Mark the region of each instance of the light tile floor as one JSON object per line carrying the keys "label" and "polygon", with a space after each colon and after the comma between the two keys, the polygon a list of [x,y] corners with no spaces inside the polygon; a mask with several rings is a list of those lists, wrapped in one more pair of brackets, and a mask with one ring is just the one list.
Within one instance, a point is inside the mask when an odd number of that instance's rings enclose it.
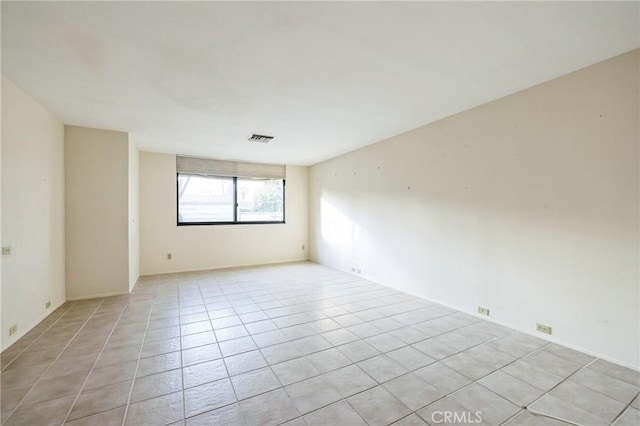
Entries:
{"label": "light tile floor", "polygon": [[558,425],[567,424],[538,414],[543,413],[581,425],[640,425],[639,373],[394,290],[311,262],[263,267],[142,277],[132,295],[66,303],[1,355],[2,424],[9,425],[277,425],[415,425],[471,422],[492,425]]}

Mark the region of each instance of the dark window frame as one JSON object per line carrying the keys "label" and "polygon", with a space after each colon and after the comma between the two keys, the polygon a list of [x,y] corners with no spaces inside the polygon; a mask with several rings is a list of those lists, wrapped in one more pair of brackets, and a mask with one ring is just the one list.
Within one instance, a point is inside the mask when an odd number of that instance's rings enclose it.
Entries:
{"label": "dark window frame", "polygon": [[[286,179],[275,179],[278,180],[282,180],[282,187],[283,217],[282,221],[238,221],[238,211],[239,207],[238,200],[238,187],[237,185],[238,177],[233,175],[233,188],[234,220],[230,221],[200,222],[181,222],[180,219],[179,183],[180,172],[176,172],[176,222],[177,226],[194,226],[227,225],[245,225],[268,224],[286,224]],[[218,178],[229,178],[229,176],[208,175],[208,176]],[[196,175],[198,174],[182,173],[184,175]]]}

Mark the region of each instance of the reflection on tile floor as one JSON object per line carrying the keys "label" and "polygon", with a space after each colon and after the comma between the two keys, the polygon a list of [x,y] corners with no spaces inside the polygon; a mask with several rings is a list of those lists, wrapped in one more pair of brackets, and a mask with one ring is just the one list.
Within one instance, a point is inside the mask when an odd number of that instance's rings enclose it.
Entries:
{"label": "reflection on tile floor", "polygon": [[311,262],[273,266],[143,277],[131,295],[66,303],[1,355],[2,424],[9,425],[218,425],[386,425],[453,424],[561,425],[567,423],[538,415],[542,413],[582,425],[640,425],[639,373],[391,289]]}

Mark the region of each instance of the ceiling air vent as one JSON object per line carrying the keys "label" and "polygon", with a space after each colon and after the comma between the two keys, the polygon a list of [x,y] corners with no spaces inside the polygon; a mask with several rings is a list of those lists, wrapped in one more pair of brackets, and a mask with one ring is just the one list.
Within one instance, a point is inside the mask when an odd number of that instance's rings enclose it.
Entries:
{"label": "ceiling air vent", "polygon": [[266,143],[268,143],[275,138],[273,136],[269,136],[257,134],[253,134],[247,139],[251,142]]}

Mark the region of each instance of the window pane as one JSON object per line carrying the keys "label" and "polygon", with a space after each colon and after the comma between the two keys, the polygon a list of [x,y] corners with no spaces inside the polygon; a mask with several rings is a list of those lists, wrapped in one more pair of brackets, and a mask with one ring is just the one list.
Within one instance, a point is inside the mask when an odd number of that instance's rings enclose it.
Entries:
{"label": "window pane", "polygon": [[237,179],[238,221],[243,222],[250,222],[254,221],[259,222],[265,221],[270,222],[284,222],[283,206],[284,202],[283,180],[261,180],[241,179]]}
{"label": "window pane", "polygon": [[234,213],[233,178],[208,177],[195,175],[178,174],[178,204],[179,222],[183,223],[204,222],[234,222]]}

